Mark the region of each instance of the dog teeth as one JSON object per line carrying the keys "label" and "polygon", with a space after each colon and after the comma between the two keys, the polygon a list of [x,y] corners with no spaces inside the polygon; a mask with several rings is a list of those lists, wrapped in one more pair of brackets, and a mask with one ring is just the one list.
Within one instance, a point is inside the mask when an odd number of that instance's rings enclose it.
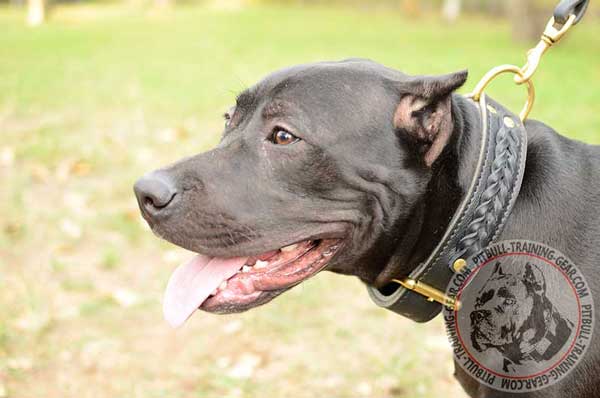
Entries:
{"label": "dog teeth", "polygon": [[258,269],[265,268],[268,264],[268,262],[266,261],[259,260],[255,263],[254,267]]}
{"label": "dog teeth", "polygon": [[280,249],[283,252],[290,252],[296,249],[298,245],[299,244],[294,244],[287,246]]}
{"label": "dog teeth", "polygon": [[225,290],[227,286],[227,281],[223,281],[219,286],[217,290]]}
{"label": "dog teeth", "polygon": [[242,268],[242,272],[244,272],[245,273],[250,271],[252,267],[247,265],[244,265]]}

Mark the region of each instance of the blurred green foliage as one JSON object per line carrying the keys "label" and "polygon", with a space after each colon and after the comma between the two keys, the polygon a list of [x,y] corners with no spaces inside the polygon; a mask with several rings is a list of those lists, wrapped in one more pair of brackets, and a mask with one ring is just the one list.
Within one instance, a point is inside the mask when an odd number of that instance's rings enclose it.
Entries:
{"label": "blurred green foliage", "polygon": [[[166,9],[142,8],[135,4],[86,3],[56,6],[48,23],[35,29],[26,28],[22,9],[0,5],[0,308],[0,389],[15,397],[111,396],[128,397],[210,397],[271,396],[402,397],[463,396],[451,375],[451,355],[440,324],[416,325],[372,305],[358,280],[329,275],[319,275],[261,309],[225,318],[199,313],[177,334],[168,330],[160,316],[160,296],[171,270],[190,255],[156,239],[141,223],[131,186],[143,172],[210,148],[219,140],[223,114],[237,93],[276,69],[299,63],[364,56],[411,74],[437,74],[468,68],[471,76],[462,92],[467,92],[488,69],[501,63],[524,63],[526,50],[535,43],[517,44],[511,40],[509,21],[469,14],[450,25],[434,14],[408,16],[399,9],[292,5],[218,6],[209,1],[203,6],[190,3]],[[600,144],[600,26],[587,20],[546,56],[535,79],[538,98],[532,115],[572,138]],[[524,101],[526,91],[506,78],[496,81],[490,91],[493,96],[517,111]],[[238,378],[233,371],[246,357],[257,363],[252,377]]]}

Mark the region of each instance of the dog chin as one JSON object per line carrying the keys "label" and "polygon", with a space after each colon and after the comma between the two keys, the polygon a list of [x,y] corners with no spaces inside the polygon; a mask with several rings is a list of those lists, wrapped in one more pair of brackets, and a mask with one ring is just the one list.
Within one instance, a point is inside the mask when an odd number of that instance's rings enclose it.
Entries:
{"label": "dog chin", "polygon": [[203,302],[200,308],[210,312],[240,312],[264,304],[285,291],[311,277],[325,268],[341,247],[340,241],[336,239],[305,241],[268,252],[258,256],[249,258],[238,272],[221,284],[217,290]]}
{"label": "dog chin", "polygon": [[196,309],[219,314],[242,312],[266,303],[285,291],[311,277],[326,268],[343,246],[343,239],[318,239],[303,241],[277,249],[271,250],[255,256],[248,256],[223,258],[198,255],[190,261],[177,268],[172,275],[167,286],[163,303],[163,308],[166,320],[174,327],[181,326]]}
{"label": "dog chin", "polygon": [[473,346],[476,350],[481,352],[485,350],[493,345],[491,340],[479,327],[475,326],[472,330],[471,335],[471,342]]}
{"label": "dog chin", "polygon": [[228,314],[241,313],[262,305],[266,304],[281,294],[290,289],[290,288],[273,291],[268,291],[260,292],[256,295],[250,295],[245,298],[241,298],[236,300],[223,300],[213,297],[208,298],[199,308],[202,311],[223,315]]}

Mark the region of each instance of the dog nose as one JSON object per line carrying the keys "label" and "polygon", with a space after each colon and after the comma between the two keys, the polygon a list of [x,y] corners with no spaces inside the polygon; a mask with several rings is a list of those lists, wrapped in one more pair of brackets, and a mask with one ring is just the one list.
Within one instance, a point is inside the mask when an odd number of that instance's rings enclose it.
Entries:
{"label": "dog nose", "polygon": [[172,203],[178,192],[175,185],[170,177],[163,172],[153,172],[144,176],[135,183],[134,190],[136,196],[140,207],[148,213],[153,216],[164,210]]}
{"label": "dog nose", "polygon": [[471,311],[470,317],[472,322],[479,322],[486,318],[489,313],[489,311],[487,310],[477,310],[472,312]]}

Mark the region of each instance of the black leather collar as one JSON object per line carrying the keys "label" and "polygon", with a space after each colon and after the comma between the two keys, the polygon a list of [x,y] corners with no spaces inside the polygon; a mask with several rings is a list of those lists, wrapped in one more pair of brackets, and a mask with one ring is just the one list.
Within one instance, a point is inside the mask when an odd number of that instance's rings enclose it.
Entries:
{"label": "black leather collar", "polygon": [[[422,283],[444,293],[454,273],[453,265],[457,259],[465,259],[492,243],[498,238],[515,203],[520,189],[525,167],[527,140],[526,130],[518,117],[497,103],[481,95],[479,102],[473,102],[479,109],[481,115],[482,129],[480,151],[472,181],[440,242],[425,262],[419,265],[408,277],[412,281]],[[418,322],[426,322],[435,317],[442,309],[442,305],[414,291],[399,285],[396,288],[380,290],[368,285],[369,295],[376,304]]]}

